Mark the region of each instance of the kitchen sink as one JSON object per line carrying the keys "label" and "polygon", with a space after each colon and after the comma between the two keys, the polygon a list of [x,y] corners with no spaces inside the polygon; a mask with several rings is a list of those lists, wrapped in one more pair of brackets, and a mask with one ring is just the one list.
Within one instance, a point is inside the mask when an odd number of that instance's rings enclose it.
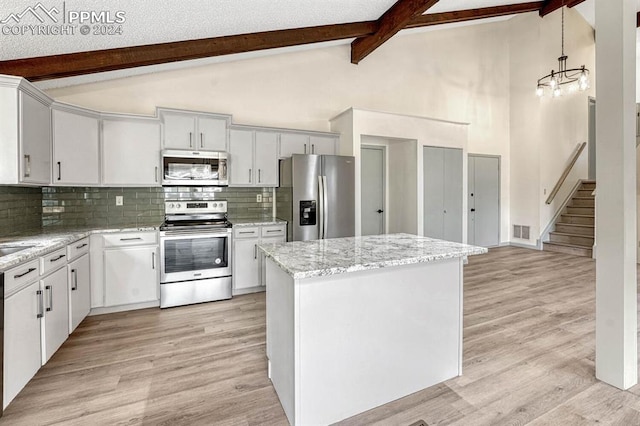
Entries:
{"label": "kitchen sink", "polygon": [[8,246],[0,247],[0,257],[6,256],[14,253],[34,247],[36,247],[32,245],[32,246],[27,245],[25,246]]}

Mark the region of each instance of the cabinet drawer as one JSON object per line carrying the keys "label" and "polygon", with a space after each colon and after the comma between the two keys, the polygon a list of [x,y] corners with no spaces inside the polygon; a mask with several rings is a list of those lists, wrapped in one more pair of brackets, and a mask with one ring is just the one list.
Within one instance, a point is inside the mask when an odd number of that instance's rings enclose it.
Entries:
{"label": "cabinet drawer", "polygon": [[67,247],[67,257],[69,261],[89,252],[89,238],[85,238],[70,244]]}
{"label": "cabinet drawer", "polygon": [[276,225],[278,226],[263,226],[261,230],[261,236],[264,237],[268,237],[285,236],[285,227],[281,225]]}
{"label": "cabinet drawer", "polygon": [[257,225],[256,227],[242,227],[234,229],[234,238],[258,238],[260,234],[260,229]]}
{"label": "cabinet drawer", "polygon": [[133,233],[121,233],[104,235],[104,247],[117,247],[141,245],[153,245],[157,244],[157,232],[135,232]]}
{"label": "cabinet drawer", "polygon": [[40,270],[41,276],[60,267],[66,265],[67,261],[67,257],[66,248],[61,248],[40,258],[41,262],[40,266]]}
{"label": "cabinet drawer", "polygon": [[40,259],[34,259],[34,260],[24,263],[5,272],[5,295],[11,294],[12,290],[20,288],[25,284],[37,280],[40,274]]}

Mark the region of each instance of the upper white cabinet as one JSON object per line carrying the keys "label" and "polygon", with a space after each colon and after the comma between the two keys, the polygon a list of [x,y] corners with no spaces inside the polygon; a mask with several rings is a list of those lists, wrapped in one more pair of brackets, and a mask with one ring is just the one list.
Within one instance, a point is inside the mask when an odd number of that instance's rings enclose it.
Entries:
{"label": "upper white cabinet", "polygon": [[25,80],[20,78],[1,76],[0,81],[0,150],[3,154],[0,158],[0,184],[23,184],[36,185],[49,184],[51,175],[51,100]]}
{"label": "upper white cabinet", "polygon": [[146,118],[124,117],[120,118],[113,117],[103,119],[103,153],[102,157],[103,179],[103,184],[121,186],[160,186],[160,124],[157,120]]}
{"label": "upper white cabinet", "polygon": [[78,109],[59,109],[55,104],[52,111],[53,121],[53,163],[52,184],[57,185],[100,185],[99,133],[99,122],[98,115]]}
{"label": "upper white cabinet", "polygon": [[280,143],[279,158],[285,158],[295,154],[335,155],[337,150],[337,136],[329,135],[321,135],[290,132],[282,132],[280,135]]}
{"label": "upper white cabinet", "polygon": [[159,109],[159,113],[163,124],[163,149],[177,149],[219,151],[227,151],[227,127],[230,120],[229,116],[209,114],[199,114],[183,111]]}
{"label": "upper white cabinet", "polygon": [[278,185],[278,134],[273,132],[244,128],[230,130],[229,151],[229,160],[230,179],[229,186],[248,186],[269,187]]}

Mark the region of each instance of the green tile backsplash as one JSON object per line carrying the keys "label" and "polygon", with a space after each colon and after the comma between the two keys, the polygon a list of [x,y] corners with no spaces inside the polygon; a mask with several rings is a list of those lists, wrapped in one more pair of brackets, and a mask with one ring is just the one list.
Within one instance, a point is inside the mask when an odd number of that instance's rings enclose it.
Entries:
{"label": "green tile backsplash", "polygon": [[0,237],[16,235],[33,230],[39,229],[42,224],[42,193],[40,188],[21,187],[13,186],[0,186]]}

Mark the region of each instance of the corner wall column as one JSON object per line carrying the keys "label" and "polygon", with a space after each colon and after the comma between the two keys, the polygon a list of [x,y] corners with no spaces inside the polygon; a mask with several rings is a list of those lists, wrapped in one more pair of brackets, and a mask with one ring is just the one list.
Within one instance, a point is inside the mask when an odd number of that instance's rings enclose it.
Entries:
{"label": "corner wall column", "polygon": [[636,157],[635,135],[636,37],[636,0],[596,0],[596,132],[597,184],[596,207],[596,230],[598,245],[596,264],[596,378],[621,389],[627,389],[638,383],[637,364],[637,294],[636,249]]}

